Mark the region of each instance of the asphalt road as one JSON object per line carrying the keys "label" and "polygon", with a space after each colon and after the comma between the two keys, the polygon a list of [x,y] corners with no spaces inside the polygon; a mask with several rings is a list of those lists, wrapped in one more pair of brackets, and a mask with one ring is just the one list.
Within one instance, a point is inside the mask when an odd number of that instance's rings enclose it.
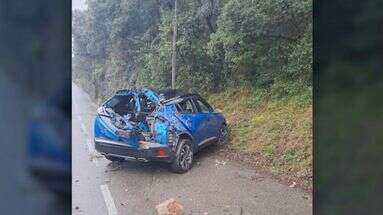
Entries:
{"label": "asphalt road", "polygon": [[200,215],[207,211],[209,215],[244,214],[242,215],[283,214],[299,215],[304,214],[312,214],[312,201],[310,195],[281,184],[266,176],[232,161],[224,160],[219,154],[216,148],[210,147],[196,156],[194,167],[188,172],[184,174],[175,174],[170,172],[166,164],[156,163],[138,163],[126,162],[122,164],[113,163],[102,157],[94,151],[93,136],[93,122],[97,107],[83,90],[73,84],[72,91],[72,214],[113,214],[146,215],[155,214],[155,205],[172,197],[176,199],[184,206],[186,215]]}

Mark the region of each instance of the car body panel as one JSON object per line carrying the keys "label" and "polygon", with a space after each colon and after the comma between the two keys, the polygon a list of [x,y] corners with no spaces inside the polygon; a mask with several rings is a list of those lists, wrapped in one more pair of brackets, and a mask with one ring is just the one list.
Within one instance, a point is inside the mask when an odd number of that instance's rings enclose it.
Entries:
{"label": "car body panel", "polygon": [[218,137],[220,135],[220,131],[221,125],[225,124],[226,126],[226,121],[222,113],[214,112],[210,114],[210,128],[212,128],[211,133],[212,131],[212,136],[214,136]]}
{"label": "car body panel", "polygon": [[[96,117],[94,129],[94,133],[96,138],[103,138],[123,143],[128,144],[128,145],[138,147],[138,138],[134,133],[128,138],[117,134],[117,133],[119,129],[114,126],[113,125],[107,117],[103,117],[98,115]],[[135,131],[132,129],[130,129],[130,131]]]}
{"label": "car body panel", "polygon": [[204,139],[208,138],[209,129],[207,125],[208,121],[208,117],[202,114],[198,113],[181,113],[179,117],[181,120],[186,126],[194,138],[194,143],[198,146]]}

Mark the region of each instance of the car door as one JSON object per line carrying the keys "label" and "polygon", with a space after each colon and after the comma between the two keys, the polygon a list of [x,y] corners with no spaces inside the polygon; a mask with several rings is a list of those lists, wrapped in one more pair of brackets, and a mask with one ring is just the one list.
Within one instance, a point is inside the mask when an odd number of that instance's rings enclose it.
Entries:
{"label": "car door", "polygon": [[193,100],[198,110],[198,114],[202,115],[203,117],[206,121],[204,129],[206,134],[205,139],[210,140],[211,140],[217,137],[219,126],[218,120],[217,120],[213,109],[203,98],[199,97],[195,97]]}
{"label": "car door", "polygon": [[207,136],[207,131],[206,133],[205,128],[207,128],[207,120],[205,115],[200,113],[194,103],[192,97],[188,97],[190,98],[186,98],[182,101],[177,104],[177,111],[179,112],[178,117],[184,124],[188,129],[192,135],[193,137],[193,141],[198,145],[205,140]]}

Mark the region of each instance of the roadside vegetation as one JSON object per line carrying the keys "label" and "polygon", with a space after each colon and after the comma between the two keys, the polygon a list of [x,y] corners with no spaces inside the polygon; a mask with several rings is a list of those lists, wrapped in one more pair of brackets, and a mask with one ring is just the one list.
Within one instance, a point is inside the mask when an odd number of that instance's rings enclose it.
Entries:
{"label": "roadside vegetation", "polygon": [[[229,150],[248,156],[259,166],[275,175],[292,177],[300,180],[305,185],[311,184],[312,174],[312,0],[222,0],[192,1],[178,0],[177,29],[177,75],[176,84],[177,88],[196,91],[208,98],[211,103],[225,113],[232,133],[232,139]],[[91,96],[99,102],[111,95],[116,89],[144,86],[162,89],[171,87],[171,70],[174,0],[117,0],[113,1],[95,0],[87,0],[87,10],[73,12],[73,80],[89,92]]]}
{"label": "roadside vegetation", "polygon": [[210,95],[209,100],[214,106],[225,114],[231,133],[231,143],[227,148],[229,153],[236,153],[238,160],[246,160],[254,166],[263,170],[267,171],[289,183],[295,182],[306,190],[312,189],[312,112],[311,95],[310,91],[299,95],[277,99],[269,98],[261,93],[251,91],[246,88],[228,90],[223,93],[219,93]]}

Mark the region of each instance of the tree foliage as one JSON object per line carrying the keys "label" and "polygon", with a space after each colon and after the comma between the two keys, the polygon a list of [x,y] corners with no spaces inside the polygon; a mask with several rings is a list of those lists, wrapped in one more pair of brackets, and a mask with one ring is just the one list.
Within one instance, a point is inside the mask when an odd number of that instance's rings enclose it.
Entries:
{"label": "tree foliage", "polygon": [[[187,89],[195,88],[202,92],[215,92],[240,85],[266,90],[274,95],[281,96],[299,93],[311,87],[312,65],[312,4],[311,0],[271,0],[267,1],[257,0],[197,0],[189,1],[179,0],[177,26],[178,31],[177,46],[177,87]],[[144,85],[159,88],[169,88],[171,84],[171,55],[172,25],[174,0],[118,0],[114,1],[98,0],[88,0],[86,10],[73,12],[74,78],[85,80],[94,85],[96,97],[104,97],[118,88],[140,86]]]}

